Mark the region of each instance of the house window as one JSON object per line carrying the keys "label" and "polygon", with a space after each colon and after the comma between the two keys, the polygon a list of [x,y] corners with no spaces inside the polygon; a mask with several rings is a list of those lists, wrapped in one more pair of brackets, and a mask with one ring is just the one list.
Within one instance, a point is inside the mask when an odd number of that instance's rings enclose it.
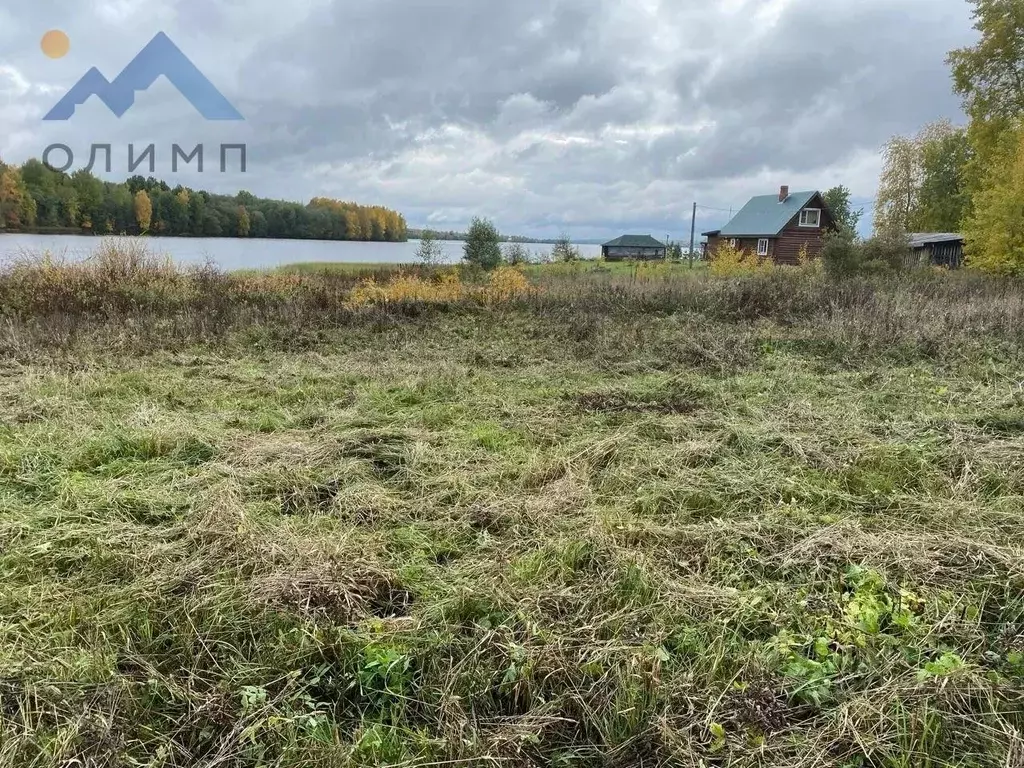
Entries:
{"label": "house window", "polygon": [[738,246],[738,240],[735,238],[731,238],[730,237],[729,242],[730,247],[735,248],[739,247]]}
{"label": "house window", "polygon": [[820,221],[821,213],[820,209],[810,208],[802,210],[800,214],[799,226],[806,227],[816,228],[820,226]]}
{"label": "house window", "polygon": [[769,239],[759,239],[757,246],[757,256],[768,256],[769,252]]}

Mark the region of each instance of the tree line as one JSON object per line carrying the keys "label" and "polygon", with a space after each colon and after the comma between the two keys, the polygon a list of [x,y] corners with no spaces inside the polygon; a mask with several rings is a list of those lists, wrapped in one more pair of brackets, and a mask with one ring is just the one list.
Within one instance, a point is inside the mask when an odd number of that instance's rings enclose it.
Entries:
{"label": "tree line", "polygon": [[400,213],[381,206],[368,206],[321,197],[313,198],[308,204],[260,198],[244,191],[230,197],[179,186],[172,187],[152,177],[133,176],[122,183],[105,182],[83,168],[69,175],[32,158],[21,166],[0,164],[0,230],[97,234],[147,234],[169,236],[388,241],[406,241],[407,233],[406,221]]}
{"label": "tree line", "polygon": [[[426,237],[441,241],[461,242],[469,239],[471,233],[452,230],[420,229],[408,229],[408,239],[421,240]],[[510,235],[500,234],[500,241],[508,243],[535,244],[557,244],[561,238],[535,238],[517,235]]]}
{"label": "tree line", "polygon": [[952,73],[954,91],[960,96],[969,122],[961,128],[946,120],[930,124],[913,137],[896,136],[887,143],[875,212],[876,235],[895,236],[913,232],[962,232],[968,264],[992,272],[1024,275],[1024,34],[1024,5],[1018,0],[969,0],[974,7],[973,17],[980,39],[976,45],[955,50],[946,57]]}

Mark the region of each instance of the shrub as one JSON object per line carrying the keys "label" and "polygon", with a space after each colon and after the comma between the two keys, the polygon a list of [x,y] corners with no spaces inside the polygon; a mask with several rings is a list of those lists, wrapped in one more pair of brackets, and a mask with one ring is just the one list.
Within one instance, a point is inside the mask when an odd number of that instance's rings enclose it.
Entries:
{"label": "shrub", "polygon": [[826,272],[833,277],[844,277],[860,274],[876,274],[902,270],[910,265],[910,249],[905,236],[896,234],[881,234],[864,241],[858,241],[850,230],[840,230],[826,235],[823,251],[823,260]]}
{"label": "shrub", "polygon": [[430,279],[403,273],[384,283],[378,281],[372,277],[362,281],[353,288],[346,303],[347,308],[356,309],[368,306],[407,303],[442,304],[452,304],[465,301],[474,301],[487,304],[508,302],[527,295],[531,290],[529,282],[519,269],[508,266],[500,266],[488,274],[485,284],[477,285],[463,282],[455,269],[439,272]]}
{"label": "shrub", "polygon": [[713,275],[724,277],[728,277],[769,272],[776,267],[769,259],[763,259],[738,247],[732,245],[728,242],[722,242],[715,250],[711,259],[710,270]]}
{"label": "shrub", "polygon": [[504,249],[504,258],[505,262],[513,266],[528,263],[530,259],[529,253],[524,245],[516,240],[507,244]]}
{"label": "shrub", "polygon": [[493,222],[487,219],[476,217],[472,221],[464,248],[464,260],[469,264],[486,270],[495,269],[502,261],[499,233]]}
{"label": "shrub", "polygon": [[435,234],[429,230],[425,230],[422,235],[419,245],[416,252],[416,258],[418,262],[425,266],[435,266],[444,262],[446,253],[444,247],[438,240]]}
{"label": "shrub", "polygon": [[453,270],[446,270],[435,275],[434,279],[425,279],[415,275],[401,274],[386,283],[380,283],[372,277],[361,282],[354,287],[346,303],[349,308],[356,308],[377,304],[402,303],[451,303],[463,300],[465,293],[465,287],[462,283],[457,272]]}
{"label": "shrub", "polygon": [[521,271],[510,266],[500,266],[491,273],[484,295],[489,301],[498,302],[510,301],[523,296],[530,292],[531,288],[529,281]]}
{"label": "shrub", "polygon": [[825,237],[822,254],[822,259],[826,273],[833,277],[842,277],[855,274],[861,270],[862,266],[863,253],[852,232],[844,229],[839,231],[829,232]]}
{"label": "shrub", "polygon": [[580,254],[579,249],[574,246],[569,235],[563,233],[556,241],[552,249],[552,259],[556,262],[574,262],[580,260]]}
{"label": "shrub", "polygon": [[911,265],[911,253],[908,240],[906,235],[895,233],[881,233],[863,242],[862,246],[864,267],[870,271],[896,271],[904,269]]}

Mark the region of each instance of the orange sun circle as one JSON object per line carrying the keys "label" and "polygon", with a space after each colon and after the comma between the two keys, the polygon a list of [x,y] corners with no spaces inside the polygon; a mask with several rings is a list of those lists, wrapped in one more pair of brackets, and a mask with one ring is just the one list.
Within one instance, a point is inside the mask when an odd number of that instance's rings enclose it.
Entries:
{"label": "orange sun circle", "polygon": [[40,45],[43,52],[46,56],[55,59],[63,58],[70,50],[70,40],[65,32],[58,30],[50,30],[43,35]]}

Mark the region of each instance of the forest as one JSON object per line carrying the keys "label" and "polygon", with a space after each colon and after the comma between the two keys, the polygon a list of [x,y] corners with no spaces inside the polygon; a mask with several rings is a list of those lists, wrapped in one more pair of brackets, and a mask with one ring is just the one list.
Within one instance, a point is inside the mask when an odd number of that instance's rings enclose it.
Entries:
{"label": "forest", "polygon": [[146,234],[166,236],[388,241],[405,241],[408,237],[405,219],[399,212],[380,206],[368,206],[321,197],[313,198],[308,204],[260,198],[242,190],[235,195],[222,195],[169,184],[151,177],[133,176],[122,183],[105,182],[83,168],[69,175],[32,158],[20,166],[0,164],[0,231],[76,234]]}

